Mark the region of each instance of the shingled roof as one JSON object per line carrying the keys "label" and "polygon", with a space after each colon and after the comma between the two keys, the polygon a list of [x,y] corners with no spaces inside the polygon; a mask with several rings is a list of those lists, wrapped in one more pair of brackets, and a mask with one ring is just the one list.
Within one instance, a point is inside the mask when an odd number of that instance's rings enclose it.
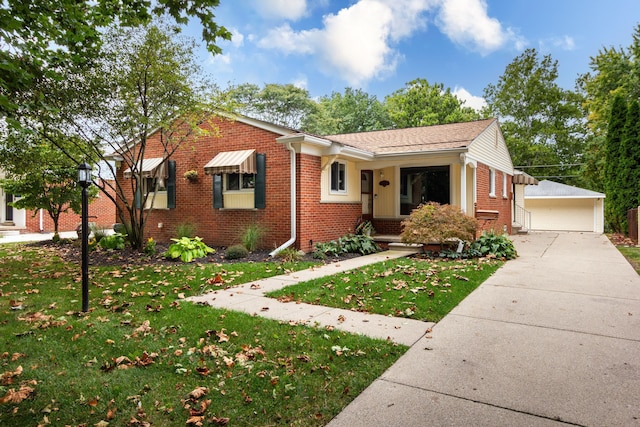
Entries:
{"label": "shingled roof", "polygon": [[400,154],[418,152],[430,152],[435,151],[466,148],[486,129],[497,120],[494,118],[469,122],[400,129],[395,129],[324,136],[325,139],[378,154]]}

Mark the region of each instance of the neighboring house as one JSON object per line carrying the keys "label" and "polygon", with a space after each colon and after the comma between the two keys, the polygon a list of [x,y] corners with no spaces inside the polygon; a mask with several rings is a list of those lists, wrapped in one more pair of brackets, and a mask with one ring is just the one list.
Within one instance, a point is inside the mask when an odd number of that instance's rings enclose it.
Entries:
{"label": "neighboring house", "polygon": [[605,194],[542,179],[537,185],[529,185],[524,188],[524,208],[531,213],[531,230],[574,231],[580,231],[604,233],[604,204]]}
{"label": "neighboring house", "polygon": [[[45,210],[28,210],[15,208],[10,204],[20,197],[6,192],[0,186],[0,235],[5,234],[27,233],[50,232],[54,231],[53,221]],[[111,200],[102,194],[99,194],[97,198],[91,201],[89,208],[89,221],[106,228],[111,228],[115,222],[116,216],[115,206]],[[61,215],[59,221],[59,231],[75,231],[81,220],[81,216],[70,211]],[[0,178],[4,178],[4,174],[0,169]]]}
{"label": "neighboring house", "polygon": [[[211,131],[209,121],[200,126],[211,132],[185,144],[168,159],[164,159],[158,131],[148,137],[144,163],[138,167],[144,178],[144,192],[154,191],[157,182],[161,190],[156,192],[146,229],[146,235],[165,242],[174,236],[179,224],[187,222],[197,226],[196,234],[212,246],[226,246],[237,243],[242,232],[251,224],[259,224],[265,231],[262,247],[274,249],[293,246],[306,252],[312,251],[315,243],[332,240],[354,230],[359,218],[371,219],[379,235],[400,235],[402,220],[421,203],[433,201],[455,205],[469,215],[478,217],[482,227],[510,232],[513,165],[496,119],[454,124],[319,137],[246,117],[238,117],[234,120],[213,119],[218,131]],[[132,188],[126,181],[132,177],[131,171],[119,164],[116,178],[126,188]],[[197,171],[198,178],[186,179],[186,171]]]}

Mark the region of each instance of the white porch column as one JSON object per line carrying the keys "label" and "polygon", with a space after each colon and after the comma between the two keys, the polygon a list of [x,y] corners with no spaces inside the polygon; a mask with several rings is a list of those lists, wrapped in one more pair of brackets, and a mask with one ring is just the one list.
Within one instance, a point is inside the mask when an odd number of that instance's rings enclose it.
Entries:
{"label": "white porch column", "polygon": [[[476,203],[476,175],[477,161],[473,159],[466,153],[460,154],[461,166],[461,173],[460,177],[461,181],[460,190],[461,194],[460,198],[462,210],[462,213],[469,214],[468,210],[467,193],[467,173],[466,169],[469,165],[473,170],[473,181],[472,185],[473,191],[473,199],[472,203]],[[472,212],[471,215],[475,215],[475,212]]]}
{"label": "white porch column", "polygon": [[461,182],[460,189],[461,194],[460,199],[461,209],[463,213],[467,214],[467,197],[466,174],[466,156],[464,153],[460,154],[461,166],[461,173],[460,178]]}

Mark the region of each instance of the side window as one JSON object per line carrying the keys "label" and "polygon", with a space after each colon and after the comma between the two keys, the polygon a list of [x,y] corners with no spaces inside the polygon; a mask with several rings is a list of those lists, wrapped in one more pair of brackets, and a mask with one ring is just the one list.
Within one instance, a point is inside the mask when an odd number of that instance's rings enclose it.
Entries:
{"label": "side window", "polygon": [[346,164],[342,162],[336,161],[331,164],[330,175],[330,188],[331,192],[338,193],[342,193],[346,192]]}
{"label": "side window", "polygon": [[502,174],[503,179],[503,183],[502,194],[503,198],[507,198],[508,194],[507,187],[507,175],[504,171]]}
{"label": "side window", "polygon": [[490,170],[489,179],[489,196],[495,197],[495,171],[492,167]]}

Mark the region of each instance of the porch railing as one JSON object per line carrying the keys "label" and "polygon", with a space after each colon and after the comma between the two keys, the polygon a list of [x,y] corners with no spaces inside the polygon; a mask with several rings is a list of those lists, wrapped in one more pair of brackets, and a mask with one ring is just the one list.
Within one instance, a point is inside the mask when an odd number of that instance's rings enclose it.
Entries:
{"label": "porch railing", "polygon": [[531,213],[522,207],[515,203],[514,218],[514,223],[521,225],[523,230],[530,230],[531,226]]}

